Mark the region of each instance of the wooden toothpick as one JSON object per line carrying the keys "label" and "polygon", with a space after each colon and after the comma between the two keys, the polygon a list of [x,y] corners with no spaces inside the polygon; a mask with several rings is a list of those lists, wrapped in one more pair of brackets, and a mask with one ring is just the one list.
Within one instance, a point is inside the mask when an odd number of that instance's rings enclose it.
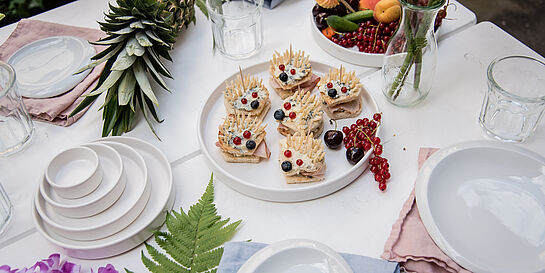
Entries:
{"label": "wooden toothpick", "polygon": [[242,85],[244,92],[246,92],[246,88],[244,83],[244,79],[241,67],[239,65],[239,69],[241,80]]}
{"label": "wooden toothpick", "polygon": [[342,63],[340,66],[339,75],[339,79],[341,83],[342,81]]}
{"label": "wooden toothpick", "polygon": [[289,52],[290,62],[292,58],[292,46],[290,43],[290,48]]}

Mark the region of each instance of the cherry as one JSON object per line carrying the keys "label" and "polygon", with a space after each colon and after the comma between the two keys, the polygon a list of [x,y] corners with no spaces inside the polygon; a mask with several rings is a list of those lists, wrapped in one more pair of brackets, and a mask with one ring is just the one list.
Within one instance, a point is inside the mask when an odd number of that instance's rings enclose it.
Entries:
{"label": "cherry", "polygon": [[247,104],[247,99],[246,98],[242,98],[241,101],[242,104]]}
{"label": "cherry", "polygon": [[249,139],[251,136],[251,132],[246,130],[246,131],[243,132],[243,137],[247,139]]}
{"label": "cherry", "polygon": [[237,136],[238,137],[234,137],[233,139],[233,143],[236,145],[240,145],[241,143],[241,138]]}
{"label": "cherry", "polygon": [[343,139],[342,132],[335,130],[328,130],[324,135],[324,141],[326,145],[327,146],[332,149],[336,149],[339,148],[343,141]]}
{"label": "cherry", "polygon": [[291,108],[291,104],[288,102],[287,102],[283,104],[283,106],[286,110],[290,110]]}
{"label": "cherry", "polygon": [[364,151],[360,148],[355,147],[351,147],[347,149],[346,153],[346,157],[350,164],[351,163],[353,165],[357,164],[364,156]]}
{"label": "cherry", "polygon": [[300,166],[304,163],[303,162],[301,159],[297,159],[296,162],[297,165]]}
{"label": "cherry", "polygon": [[285,65],[284,64],[280,64],[279,66],[279,70],[284,71],[285,69]]}
{"label": "cherry", "polygon": [[289,116],[291,119],[295,119],[296,117],[296,113],[295,112],[291,112],[290,111]]}

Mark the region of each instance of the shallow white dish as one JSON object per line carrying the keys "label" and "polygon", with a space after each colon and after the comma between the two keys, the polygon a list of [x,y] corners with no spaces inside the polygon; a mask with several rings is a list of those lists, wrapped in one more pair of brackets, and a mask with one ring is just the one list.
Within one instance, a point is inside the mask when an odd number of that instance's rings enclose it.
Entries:
{"label": "shallow white dish", "polygon": [[78,219],[66,217],[57,213],[54,208],[46,203],[44,198],[38,193],[36,197],[36,208],[41,218],[58,234],[69,239],[86,241],[100,239],[111,235],[127,227],[141,213],[149,199],[151,190],[145,161],[136,151],[127,145],[113,142],[102,142],[110,146],[118,151],[122,157],[124,168],[124,174],[127,182],[124,191],[117,201],[111,206],[102,212],[92,216]]}
{"label": "shallow white dish", "polygon": [[[244,72],[263,79],[266,86],[270,93],[271,107],[264,120],[263,124],[267,124],[266,131],[266,139],[267,145],[271,151],[271,157],[257,164],[228,163],[223,160],[218,147],[214,146],[217,139],[218,127],[225,117],[225,108],[223,102],[223,91],[225,87],[224,81],[214,90],[201,109],[198,122],[198,135],[199,143],[207,162],[221,181],[241,193],[260,199],[281,202],[297,202],[321,197],[332,193],[344,187],[353,181],[367,168],[370,151],[355,165],[350,165],[346,159],[344,146],[338,150],[333,150],[325,147],[327,171],[324,180],[319,182],[303,184],[287,184],[278,162],[279,139],[285,138],[277,132],[278,123],[273,118],[274,111],[281,107],[282,100],[268,84],[269,74],[268,70],[269,62],[265,62],[245,68]],[[355,122],[357,118],[366,117],[372,117],[373,113],[379,112],[377,104],[369,92],[364,89],[362,93],[363,105],[363,110],[359,117],[355,118],[338,120],[338,131],[344,126]],[[311,61],[313,72],[319,76],[323,76],[332,67],[321,63]],[[327,114],[324,113],[324,132],[335,127],[329,124]],[[231,81],[239,73],[237,72],[225,80]],[[317,88],[312,93],[319,96]],[[376,134],[380,135],[380,127]],[[319,137],[323,142],[323,134]]]}
{"label": "shallow white dish", "polygon": [[67,239],[53,232],[50,226],[41,219],[33,205],[33,217],[38,231],[50,242],[62,248],[64,253],[69,256],[76,258],[89,259],[97,259],[110,257],[127,251],[139,245],[151,236],[155,230],[159,228],[164,222],[166,216],[166,212],[172,208],[175,196],[175,191],[173,190],[172,173],[170,165],[165,155],[153,145],[138,139],[129,137],[107,137],[98,141],[109,141],[127,144],[136,150],[139,154],[143,156],[149,172],[148,174],[152,188],[149,201],[140,215],[126,228],[111,236],[97,240],[87,241],[80,241]]}
{"label": "shallow white dish", "polygon": [[116,150],[107,145],[95,143],[82,145],[94,150],[98,155],[101,167],[104,173],[102,181],[98,187],[94,191],[87,195],[77,199],[68,199],[58,196],[45,180],[40,180],[40,193],[48,204],[52,206],[56,212],[62,215],[73,218],[82,218],[94,215],[105,210],[118,200],[122,193],[125,187],[126,180],[123,175],[123,165],[122,158]]}
{"label": "shallow white dish", "polygon": [[57,154],[48,164],[45,171],[45,178],[49,184],[59,196],[66,198],[73,199],[79,198],[89,194],[96,189],[102,180],[103,174],[97,153],[92,149],[85,147],[71,147]]}
{"label": "shallow white dish", "polygon": [[310,14],[310,26],[312,35],[316,43],[325,51],[329,54],[343,61],[357,65],[363,66],[378,67],[382,67],[383,64],[384,54],[370,54],[372,53],[359,52],[356,47],[350,48],[346,48],[336,44],[331,41],[321,33],[320,29],[316,25],[311,11]]}
{"label": "shallow white dish", "polygon": [[74,87],[84,79],[90,73],[90,69],[76,75],[72,75],[81,68],[90,63],[90,58],[97,53],[94,48],[85,40],[77,37],[67,36],[56,36],[35,41],[22,47],[18,50],[9,58],[8,63],[13,66],[16,72],[18,89],[22,96],[30,98],[44,98],[53,97],[65,93]]}
{"label": "shallow white dish", "polygon": [[274,243],[262,249],[249,258],[239,269],[238,273],[276,273],[280,272],[287,273],[353,273],[352,269],[342,257],[336,252],[324,244],[314,241],[303,239],[293,239]]}
{"label": "shallow white dish", "polygon": [[545,157],[512,144],[487,141],[471,141],[457,144],[442,149],[433,154],[422,167],[417,177],[415,192],[421,218],[430,235],[438,246],[455,261],[467,269],[474,272],[499,273],[507,272],[530,273],[545,272],[545,260],[542,255],[545,251]]}

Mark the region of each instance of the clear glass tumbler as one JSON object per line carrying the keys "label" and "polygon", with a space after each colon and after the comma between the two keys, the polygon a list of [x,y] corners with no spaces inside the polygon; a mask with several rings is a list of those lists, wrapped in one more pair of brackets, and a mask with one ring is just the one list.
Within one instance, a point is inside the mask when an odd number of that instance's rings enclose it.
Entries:
{"label": "clear glass tumbler", "polygon": [[228,57],[234,59],[240,59],[249,57],[256,53],[261,48],[263,39],[262,26],[262,12],[263,0],[206,0],[206,5],[211,23],[214,42],[214,46],[223,54]]}
{"label": "clear glass tumbler", "polygon": [[0,157],[12,154],[20,150],[31,138],[34,129],[32,122],[15,84],[15,70],[9,65],[0,61]]}
{"label": "clear glass tumbler", "polygon": [[8,226],[13,214],[13,207],[8,197],[1,184],[0,185],[0,236],[1,236]]}
{"label": "clear glass tumbler", "polygon": [[509,56],[494,60],[488,67],[487,71],[488,89],[484,98],[479,119],[479,123],[488,135],[496,139],[511,142],[523,142],[535,131],[543,115],[545,108],[545,63],[530,57],[522,56]]}

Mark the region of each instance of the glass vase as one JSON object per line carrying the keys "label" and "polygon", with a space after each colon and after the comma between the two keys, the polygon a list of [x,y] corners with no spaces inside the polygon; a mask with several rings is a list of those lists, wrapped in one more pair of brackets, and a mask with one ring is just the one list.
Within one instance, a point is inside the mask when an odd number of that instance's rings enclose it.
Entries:
{"label": "glass vase", "polygon": [[434,29],[435,18],[439,9],[445,4],[445,0],[400,0],[402,8],[402,18],[398,30],[391,39],[384,55],[384,60],[382,70],[382,90],[388,101],[395,105],[405,107],[413,106],[424,100],[431,90],[433,80],[436,68],[437,58],[437,44]]}

